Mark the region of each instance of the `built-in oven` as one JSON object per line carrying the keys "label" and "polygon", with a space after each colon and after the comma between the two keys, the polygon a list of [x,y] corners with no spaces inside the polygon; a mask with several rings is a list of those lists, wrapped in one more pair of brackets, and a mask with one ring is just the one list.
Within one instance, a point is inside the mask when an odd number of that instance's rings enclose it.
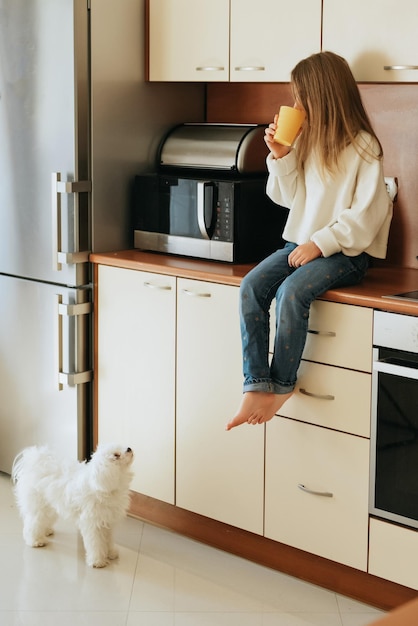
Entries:
{"label": "built-in oven", "polygon": [[371,460],[370,490],[370,513],[375,516],[418,528],[418,317],[379,311],[374,311],[373,341],[372,402]]}

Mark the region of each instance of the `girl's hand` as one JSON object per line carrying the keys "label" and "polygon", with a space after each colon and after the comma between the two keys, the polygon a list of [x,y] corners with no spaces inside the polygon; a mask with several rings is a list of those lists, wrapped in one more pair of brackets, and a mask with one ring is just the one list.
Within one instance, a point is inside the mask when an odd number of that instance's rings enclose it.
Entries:
{"label": "girl's hand", "polygon": [[277,114],[274,116],[274,120],[265,131],[264,141],[275,159],[281,158],[287,155],[290,151],[290,147],[284,146],[274,141],[274,134],[276,130],[277,119],[278,115]]}
{"label": "girl's hand", "polygon": [[289,254],[288,259],[288,263],[290,267],[296,268],[305,265],[316,258],[318,258],[323,255],[319,247],[313,242],[311,241],[304,244],[298,246]]}

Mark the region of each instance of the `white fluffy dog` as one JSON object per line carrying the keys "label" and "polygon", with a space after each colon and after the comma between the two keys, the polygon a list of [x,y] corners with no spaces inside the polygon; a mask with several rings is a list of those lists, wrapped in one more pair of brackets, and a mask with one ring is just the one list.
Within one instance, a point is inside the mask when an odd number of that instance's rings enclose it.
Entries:
{"label": "white fluffy dog", "polygon": [[131,465],[133,458],[132,449],[112,444],[100,444],[89,462],[63,461],[53,454],[46,446],[25,448],[16,458],[13,465],[12,478],[15,484],[15,494],[18,506],[23,521],[23,536],[26,544],[35,547],[45,546],[48,542],[47,537],[53,534],[53,526],[58,516],[74,520],[81,532],[86,553],[86,561],[88,565],[98,568],[106,566],[108,560],[118,558],[118,553],[113,542],[112,532],[115,523],[125,515],[129,505],[129,486],[132,478]]}

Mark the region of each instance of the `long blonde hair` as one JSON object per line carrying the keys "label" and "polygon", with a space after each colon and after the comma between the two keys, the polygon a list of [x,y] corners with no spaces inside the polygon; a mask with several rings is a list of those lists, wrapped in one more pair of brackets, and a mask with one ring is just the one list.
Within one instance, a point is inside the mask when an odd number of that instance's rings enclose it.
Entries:
{"label": "long blonde hair", "polygon": [[[340,154],[351,143],[362,156],[381,159],[383,155],[383,149],[376,135],[363,105],[357,84],[346,60],[333,52],[326,51],[314,54],[298,63],[291,72],[291,87],[296,101],[302,105],[306,112],[306,119],[304,129],[299,138],[297,146],[298,165],[301,169],[309,155],[314,153],[319,162],[320,169],[332,173],[338,169]],[[361,139],[361,130],[366,132],[376,140],[367,146]]]}

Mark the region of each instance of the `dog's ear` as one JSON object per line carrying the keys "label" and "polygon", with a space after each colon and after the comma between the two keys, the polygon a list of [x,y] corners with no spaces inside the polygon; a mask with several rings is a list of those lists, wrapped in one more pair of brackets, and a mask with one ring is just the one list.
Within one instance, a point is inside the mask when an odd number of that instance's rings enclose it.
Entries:
{"label": "dog's ear", "polygon": [[114,453],[98,449],[93,455],[91,460],[88,465],[90,474],[90,482],[92,487],[96,490],[106,492],[110,492],[115,490],[119,487],[120,477],[120,466]]}

